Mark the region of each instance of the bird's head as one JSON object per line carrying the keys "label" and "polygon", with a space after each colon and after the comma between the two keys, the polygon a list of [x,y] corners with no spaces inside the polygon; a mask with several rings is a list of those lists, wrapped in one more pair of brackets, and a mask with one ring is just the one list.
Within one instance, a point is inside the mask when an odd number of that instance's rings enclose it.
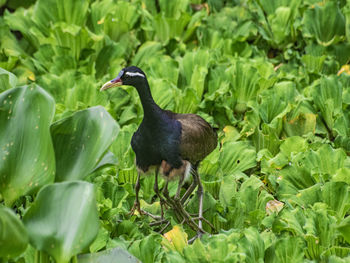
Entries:
{"label": "bird's head", "polygon": [[139,68],[135,66],[131,66],[125,68],[120,71],[116,78],[112,79],[112,80],[107,82],[101,87],[100,91],[101,91],[114,87],[124,85],[128,85],[133,86],[137,88],[139,86],[138,84],[142,83],[146,80],[146,76],[144,72]]}

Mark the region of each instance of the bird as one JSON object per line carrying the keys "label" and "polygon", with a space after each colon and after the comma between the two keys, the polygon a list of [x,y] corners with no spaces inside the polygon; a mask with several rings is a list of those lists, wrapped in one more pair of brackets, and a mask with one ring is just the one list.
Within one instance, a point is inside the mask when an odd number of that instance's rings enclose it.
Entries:
{"label": "bird", "polygon": [[[143,119],[137,130],[133,135],[131,141],[131,145],[136,157],[136,163],[138,174],[135,186],[136,196],[132,212],[136,207],[140,213],[140,206],[138,194],[140,187],[140,175],[155,169],[155,182],[154,189],[161,202],[166,202],[177,209],[180,215],[182,215],[198,233],[203,233],[202,225],[203,215],[203,189],[198,172],[198,167],[201,161],[217,147],[217,133],[208,122],[198,115],[190,113],[185,114],[175,113],[171,111],[160,108],[153,99],[146,74],[139,68],[135,66],[131,66],[121,69],[117,77],[107,82],[101,87],[101,91],[124,85],[133,86],[137,90],[143,109]],[[199,201],[198,225],[194,224],[192,219],[188,217],[182,206],[197,186]],[[169,180],[177,179],[179,177],[179,184],[174,200],[169,198],[167,190],[167,184]],[[162,200],[158,187],[158,173],[162,174],[166,181],[163,192],[167,196],[167,200]],[[188,174],[193,174],[193,181],[182,197],[180,197],[180,191],[185,178]]]}

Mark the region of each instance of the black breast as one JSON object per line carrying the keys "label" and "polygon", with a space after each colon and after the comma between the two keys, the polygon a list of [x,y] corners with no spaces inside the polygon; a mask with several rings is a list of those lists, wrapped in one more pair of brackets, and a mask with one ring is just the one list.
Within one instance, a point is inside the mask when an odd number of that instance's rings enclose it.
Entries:
{"label": "black breast", "polygon": [[181,166],[182,162],[180,154],[181,125],[181,123],[164,115],[156,121],[149,122],[144,119],[137,131],[134,134],[132,138],[131,145],[136,155],[136,165],[145,172],[146,172],[151,165],[160,165],[163,160],[167,161],[172,167],[177,168]]}

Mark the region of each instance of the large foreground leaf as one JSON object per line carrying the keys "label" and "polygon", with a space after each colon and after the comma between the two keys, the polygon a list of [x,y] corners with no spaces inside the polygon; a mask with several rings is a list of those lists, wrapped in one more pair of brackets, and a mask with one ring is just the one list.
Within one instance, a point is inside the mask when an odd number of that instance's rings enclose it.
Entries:
{"label": "large foreground leaf", "polygon": [[11,205],[18,197],[38,188],[48,183],[53,181],[55,166],[54,154],[49,129],[54,113],[54,101],[50,95],[38,86],[33,84],[33,85],[10,89],[0,94],[0,192],[3,196],[7,205]]}
{"label": "large foreground leaf", "polygon": [[78,263],[115,263],[117,258],[119,263],[134,263],[141,262],[138,260],[128,252],[121,248],[117,247],[109,250],[105,250],[97,253],[85,254],[78,257]]}
{"label": "large foreground leaf", "polygon": [[97,235],[99,227],[98,215],[93,185],[86,182],[75,181],[71,182],[56,183],[42,188],[33,204],[24,216],[23,221],[27,229],[31,243],[37,250],[44,251],[53,256],[57,263],[68,262],[72,256],[76,255],[91,244]]}
{"label": "large foreground leaf", "polygon": [[27,246],[28,242],[28,238],[26,230],[21,222],[11,209],[0,205],[0,258],[8,258],[16,256],[23,252]]}
{"label": "large foreground leaf", "polygon": [[98,106],[77,112],[71,116],[55,123],[51,127],[51,132],[54,144],[57,168],[56,169],[56,181],[75,180],[83,178],[93,171],[107,149],[116,137],[120,128],[117,123],[103,107]]}

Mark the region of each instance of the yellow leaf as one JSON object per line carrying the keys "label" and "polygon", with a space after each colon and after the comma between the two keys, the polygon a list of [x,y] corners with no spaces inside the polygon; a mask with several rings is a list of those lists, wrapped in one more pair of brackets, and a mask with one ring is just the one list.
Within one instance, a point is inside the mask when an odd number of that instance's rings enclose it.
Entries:
{"label": "yellow leaf", "polygon": [[99,23],[99,25],[104,23],[104,18],[100,19],[97,23],[98,25]]}
{"label": "yellow leaf", "polygon": [[163,247],[167,250],[174,250],[182,254],[182,252],[185,246],[187,246],[187,235],[179,225],[177,225],[173,227],[173,229],[166,233],[164,235],[162,242]]}
{"label": "yellow leaf", "polygon": [[346,73],[346,74],[350,75],[350,65],[343,65],[340,70],[339,70],[337,74],[338,76],[342,74],[342,73]]}
{"label": "yellow leaf", "polygon": [[312,7],[310,8],[314,9],[315,7],[315,5],[320,6],[324,6],[325,4],[325,2],[321,1],[323,2],[319,2],[310,6]]}
{"label": "yellow leaf", "polygon": [[35,76],[33,72],[30,72],[30,73],[28,77],[31,81],[35,81]]}

